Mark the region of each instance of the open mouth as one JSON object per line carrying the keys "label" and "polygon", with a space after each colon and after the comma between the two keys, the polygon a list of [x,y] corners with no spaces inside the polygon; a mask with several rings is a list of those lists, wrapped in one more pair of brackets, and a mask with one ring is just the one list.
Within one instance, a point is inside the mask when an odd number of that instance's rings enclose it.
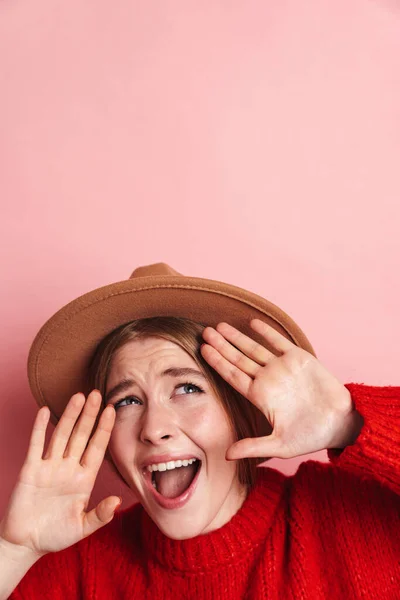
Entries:
{"label": "open mouth", "polygon": [[176,508],[186,502],[192,494],[196,485],[201,467],[201,461],[195,457],[190,459],[174,461],[150,466],[146,468],[144,474],[147,486],[158,503],[165,508]]}

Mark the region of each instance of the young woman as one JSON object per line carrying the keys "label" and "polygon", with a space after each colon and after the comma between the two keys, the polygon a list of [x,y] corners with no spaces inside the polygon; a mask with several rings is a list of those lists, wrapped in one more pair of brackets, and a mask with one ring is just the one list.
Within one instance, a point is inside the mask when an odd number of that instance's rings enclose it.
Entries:
{"label": "young woman", "polygon": [[[28,368],[31,387],[40,409],[35,420],[27,456],[0,527],[0,600],[79,598],[92,599],[154,598],[305,599],[399,598],[400,580],[399,492],[400,488],[400,388],[341,384],[317,359],[308,339],[292,319],[272,303],[237,287],[203,279],[183,277],[164,264],[136,269],[129,280],[90,292],[64,307],[42,327],[31,348]],[[103,459],[109,460],[122,480],[136,493],[140,503],[115,514],[120,498],[112,495],[87,512],[91,492]],[[327,448],[330,464],[307,461],[289,478],[272,468],[258,468],[258,464],[272,457],[289,458],[315,452]],[[43,446],[49,417],[56,426],[47,449]]]}

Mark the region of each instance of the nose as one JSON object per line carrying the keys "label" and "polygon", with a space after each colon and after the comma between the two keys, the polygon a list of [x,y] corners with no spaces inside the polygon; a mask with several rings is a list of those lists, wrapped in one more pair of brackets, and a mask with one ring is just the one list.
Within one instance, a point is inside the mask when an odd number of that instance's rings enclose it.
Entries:
{"label": "nose", "polygon": [[153,406],[148,406],[143,414],[140,435],[140,439],[143,443],[155,445],[161,445],[175,437],[177,429],[173,416],[167,408],[160,405],[151,405]]}

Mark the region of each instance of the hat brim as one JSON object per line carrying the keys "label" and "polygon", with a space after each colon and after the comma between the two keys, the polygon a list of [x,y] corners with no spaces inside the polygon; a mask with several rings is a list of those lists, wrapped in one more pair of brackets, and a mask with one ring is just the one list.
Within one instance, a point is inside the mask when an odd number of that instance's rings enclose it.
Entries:
{"label": "hat brim", "polygon": [[170,276],[138,277],[108,285],[84,294],[62,308],[44,324],[33,341],[28,358],[28,374],[31,390],[39,406],[47,405],[51,411],[51,421],[55,426],[72,394],[79,392],[89,393],[86,389],[86,373],[94,352],[102,339],[117,327],[136,319],[158,316],[185,317],[205,325],[216,326],[221,320],[229,323],[273,352],[264,339],[250,328],[250,319],[257,318],[264,320],[296,345],[316,356],[315,352],[306,336],[300,328],[283,310],[264,298],[238,287],[220,282],[201,278]]}

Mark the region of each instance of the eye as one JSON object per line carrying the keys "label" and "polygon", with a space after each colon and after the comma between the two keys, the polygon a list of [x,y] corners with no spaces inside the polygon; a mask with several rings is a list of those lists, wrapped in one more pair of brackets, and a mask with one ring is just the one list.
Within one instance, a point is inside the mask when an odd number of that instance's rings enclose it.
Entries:
{"label": "eye", "polygon": [[[178,390],[182,388],[184,389],[184,394],[203,393],[204,391],[202,388],[196,385],[189,382],[185,382],[187,383],[183,383],[176,386],[175,390]],[[183,394],[179,394],[177,395],[181,395]]]}
{"label": "eye", "polygon": [[[115,403],[114,406],[115,410],[123,406],[128,406],[133,404],[137,405],[141,405],[141,401],[137,398],[133,396],[129,396]],[[126,404],[122,404],[125,403],[126,401]]]}

